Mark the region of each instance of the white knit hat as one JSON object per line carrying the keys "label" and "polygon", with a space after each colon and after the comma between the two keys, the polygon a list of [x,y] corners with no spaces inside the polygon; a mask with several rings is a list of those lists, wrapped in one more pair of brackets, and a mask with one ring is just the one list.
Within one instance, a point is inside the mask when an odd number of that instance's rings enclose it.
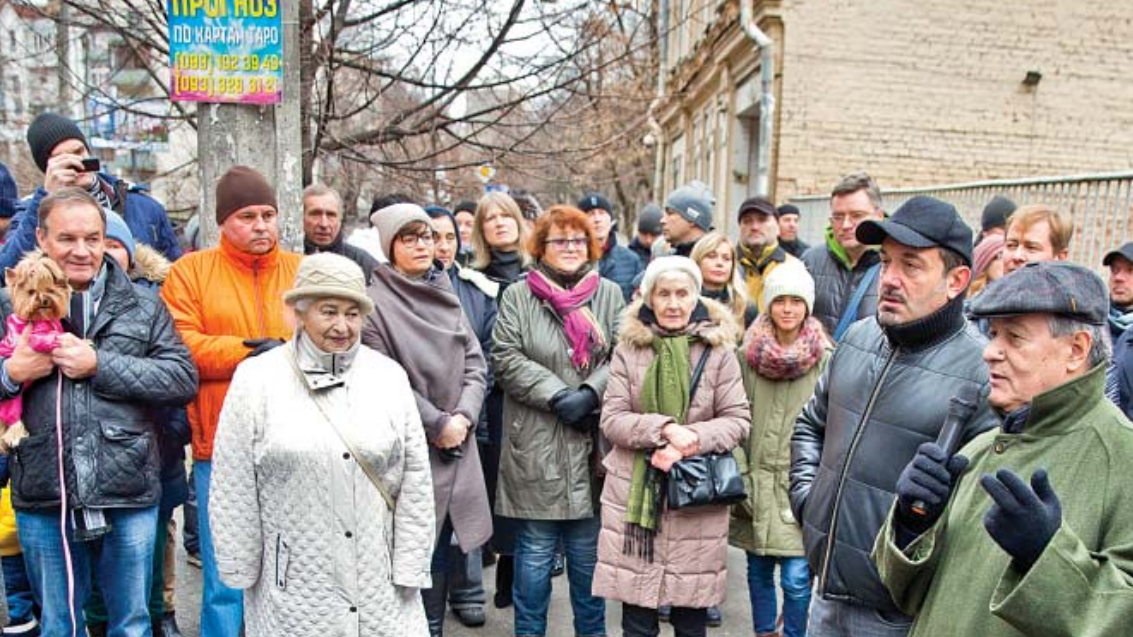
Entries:
{"label": "white knit hat", "polygon": [[325,252],[305,256],[300,262],[292,288],[283,294],[284,303],[291,304],[301,298],[338,298],[357,302],[364,315],[369,315],[375,309],[372,300],[367,296],[365,280],[362,270],[354,261],[334,253]]}
{"label": "white knit hat", "polygon": [[680,272],[686,274],[695,284],[696,292],[699,296],[702,285],[702,276],[699,266],[688,257],[671,255],[656,258],[650,263],[645,272],[640,287],[642,298],[646,306],[651,307],[651,294],[654,284],[661,275],[672,272]]}
{"label": "white knit hat", "polygon": [[782,296],[793,296],[803,299],[806,305],[808,315],[812,313],[815,296],[815,284],[813,278],[800,261],[787,261],[777,266],[769,273],[764,281],[763,294],[764,306],[769,309],[775,299]]}

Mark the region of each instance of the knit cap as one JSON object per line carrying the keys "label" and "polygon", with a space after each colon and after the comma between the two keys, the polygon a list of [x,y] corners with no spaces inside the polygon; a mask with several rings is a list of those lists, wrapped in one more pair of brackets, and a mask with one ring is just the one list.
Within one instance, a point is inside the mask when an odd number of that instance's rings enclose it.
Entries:
{"label": "knit cap", "polygon": [[407,203],[399,203],[375,211],[370,217],[371,224],[378,230],[383,253],[392,260],[393,251],[392,246],[393,240],[401,229],[412,222],[419,221],[431,228],[431,219],[424,209],[415,204]]}
{"label": "knit cap", "polygon": [[702,285],[702,276],[699,266],[688,257],[673,255],[656,257],[646,269],[640,287],[642,298],[646,306],[651,307],[651,294],[656,281],[661,275],[672,272],[683,272],[695,282],[695,291],[699,296]]}
{"label": "knit cap", "polygon": [[456,251],[458,255],[463,248],[457,223],[453,212],[442,206],[434,205],[425,206],[425,211],[432,219],[436,219],[440,217],[446,217],[452,222],[456,237]]}
{"label": "knit cap", "polygon": [[577,207],[584,212],[589,212],[596,209],[601,209],[612,215],[613,213],[613,207],[609,200],[602,194],[597,192],[591,192],[586,194],[578,200]]}
{"label": "knit cap", "polygon": [[125,221],[119,214],[107,208],[102,208],[106,218],[106,229],[105,234],[107,239],[114,239],[120,242],[126,250],[131,264],[134,262],[136,247],[132,233]]}
{"label": "knit cap", "polygon": [[1013,201],[1003,196],[997,195],[991,199],[982,211],[981,220],[981,230],[985,232],[994,228],[1005,228],[1008,217],[1015,211],[1017,206]]}
{"label": "knit cap", "polygon": [[802,299],[806,305],[808,316],[812,313],[815,296],[815,284],[813,278],[800,261],[787,261],[772,269],[764,280],[763,294],[765,307],[770,308],[775,299],[784,296],[794,296]]}
{"label": "knit cap", "polygon": [[363,314],[368,315],[374,311],[373,301],[367,296],[365,278],[362,270],[352,259],[330,252],[322,252],[303,257],[298,267],[293,287],[282,295],[285,303],[292,306],[299,298],[336,298],[350,300],[358,303]]}
{"label": "knit cap", "polygon": [[239,165],[231,168],[218,180],[216,187],[216,220],[218,225],[222,225],[226,219],[238,210],[254,205],[267,205],[279,211],[275,191],[262,174],[250,167]]}
{"label": "knit cap", "polygon": [[782,204],[777,209],[777,216],[780,217],[791,215],[797,216],[801,216],[801,212],[799,208],[792,204]]}
{"label": "knit cap", "polygon": [[11,174],[5,165],[0,162],[0,218],[10,218],[15,215],[17,210],[19,197],[15,181]]}
{"label": "knit cap", "polygon": [[52,150],[61,142],[72,139],[78,139],[89,148],[86,138],[74,121],[66,117],[50,112],[45,112],[38,116],[29,126],[26,136],[34,161],[41,171],[45,173]]}
{"label": "knit cap", "polygon": [[643,207],[638,214],[637,229],[638,233],[658,235],[662,233],[661,222],[663,212],[658,204],[650,203]]}
{"label": "knit cap", "polygon": [[665,208],[672,210],[685,219],[707,232],[711,229],[713,221],[712,212],[715,201],[713,194],[706,184],[695,180],[673,191],[666,200]]}
{"label": "knit cap", "polygon": [[986,270],[1003,251],[1005,243],[1004,238],[999,235],[989,235],[982,240],[973,250],[973,279]]}

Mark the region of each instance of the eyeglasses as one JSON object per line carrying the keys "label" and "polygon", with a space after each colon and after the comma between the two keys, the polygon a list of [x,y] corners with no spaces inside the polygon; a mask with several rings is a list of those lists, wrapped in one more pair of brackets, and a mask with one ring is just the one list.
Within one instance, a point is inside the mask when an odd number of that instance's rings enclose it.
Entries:
{"label": "eyeglasses", "polygon": [[413,247],[418,244],[428,246],[432,246],[436,240],[436,233],[425,232],[418,234],[402,234],[397,237],[398,241],[405,247]]}
{"label": "eyeglasses", "polygon": [[848,214],[850,215],[838,213],[840,214],[833,214],[829,217],[834,227],[843,225],[847,218],[848,217],[853,223],[857,224],[871,216],[872,212],[868,211],[855,211]]}
{"label": "eyeglasses", "polygon": [[576,248],[580,249],[586,247],[589,242],[588,237],[580,237],[576,238],[562,238],[548,239],[544,241],[545,244],[552,246],[559,250],[563,250],[569,248]]}

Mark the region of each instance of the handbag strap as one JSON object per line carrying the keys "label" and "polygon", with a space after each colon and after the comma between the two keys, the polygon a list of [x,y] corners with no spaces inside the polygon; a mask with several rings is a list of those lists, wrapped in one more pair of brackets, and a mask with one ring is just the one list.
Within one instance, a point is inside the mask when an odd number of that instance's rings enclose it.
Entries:
{"label": "handbag strap", "polygon": [[689,389],[689,398],[690,404],[696,392],[702,376],[711,348],[709,345],[705,344],[705,347],[700,356],[692,374]]}
{"label": "handbag strap", "polygon": [[857,287],[837,325],[832,338],[835,342],[839,341],[845,332],[856,319],[861,304],[868,289],[872,284],[878,275],[881,265],[875,263],[865,274]]}
{"label": "handbag strap", "polygon": [[[395,501],[385,486],[377,476],[373,468],[364,462],[349,438],[336,424],[323,403],[322,396],[312,391],[307,387],[308,393],[323,417],[328,423],[368,478],[376,488],[391,511],[395,509]],[[293,369],[302,381],[303,375],[297,363],[293,346],[286,346],[286,356]]]}

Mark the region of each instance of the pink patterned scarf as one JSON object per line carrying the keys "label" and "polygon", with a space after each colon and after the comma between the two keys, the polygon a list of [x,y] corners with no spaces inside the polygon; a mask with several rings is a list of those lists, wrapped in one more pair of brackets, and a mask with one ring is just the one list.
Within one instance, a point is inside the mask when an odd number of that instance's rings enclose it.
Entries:
{"label": "pink patterned scarf", "polygon": [[785,347],[776,340],[773,324],[768,314],[762,314],[753,323],[747,333],[745,350],[747,362],[759,375],[772,380],[794,380],[804,375],[820,361],[827,342],[820,323],[813,317],[808,317],[804,322],[797,338],[791,345]]}
{"label": "pink patterned scarf", "polygon": [[597,271],[592,270],[584,276],[570,289],[564,288],[552,281],[540,271],[533,269],[527,273],[527,283],[535,297],[550,304],[552,308],[563,320],[566,335],[571,345],[571,362],[577,370],[588,369],[595,355],[606,348],[607,340],[597,319],[587,305],[599,286],[600,277]]}

